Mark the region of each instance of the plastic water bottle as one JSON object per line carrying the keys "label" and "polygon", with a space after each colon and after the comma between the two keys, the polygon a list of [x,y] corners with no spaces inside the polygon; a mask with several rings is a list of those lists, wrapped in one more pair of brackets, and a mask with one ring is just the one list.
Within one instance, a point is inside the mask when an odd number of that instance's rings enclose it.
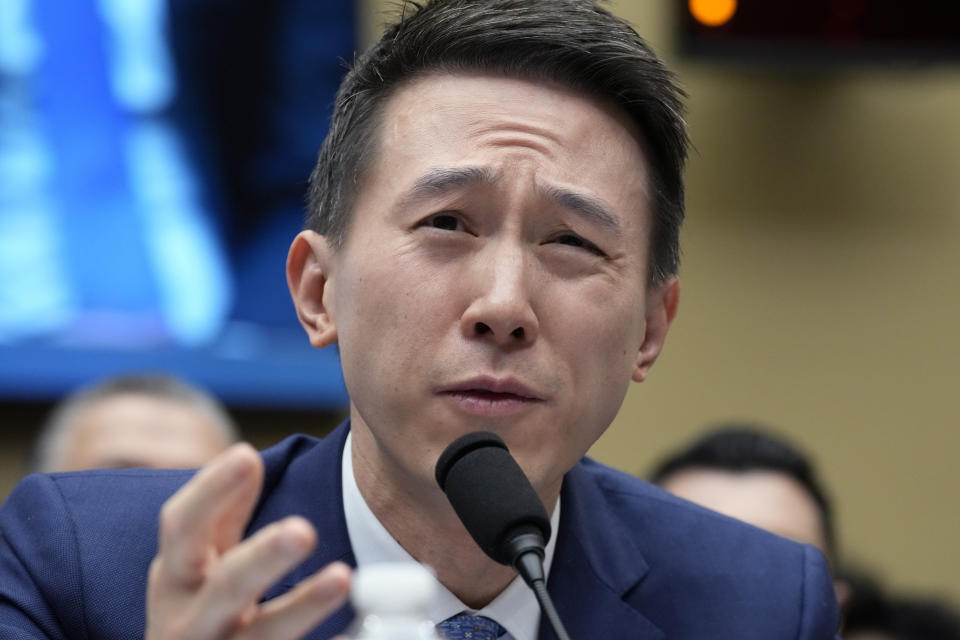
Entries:
{"label": "plastic water bottle", "polygon": [[427,617],[428,608],[434,592],[435,580],[430,571],[421,565],[413,563],[384,563],[362,567],[357,570],[352,581],[351,600],[357,613],[357,618],[351,630],[350,638],[357,640],[442,640],[433,623]]}

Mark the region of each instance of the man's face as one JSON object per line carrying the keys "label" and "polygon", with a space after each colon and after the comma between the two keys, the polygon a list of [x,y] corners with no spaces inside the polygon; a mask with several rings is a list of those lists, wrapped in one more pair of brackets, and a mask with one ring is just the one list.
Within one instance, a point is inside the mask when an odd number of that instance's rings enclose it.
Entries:
{"label": "man's face", "polygon": [[402,86],[385,106],[374,160],[361,185],[344,247],[333,252],[323,238],[305,231],[291,249],[291,285],[300,316],[317,347],[337,340],[350,397],[355,454],[375,468],[397,471],[418,483],[432,483],[433,467],[441,451],[460,434],[482,429],[499,433],[543,496],[559,489],[561,479],[616,416],[631,377],[641,381],[658,354],[676,304],[676,281],[652,289],[647,283],[650,187],[638,135],[618,112],[572,91],[514,79],[481,75],[433,75]]}
{"label": "man's face", "polygon": [[799,542],[811,544],[825,554],[829,553],[818,506],[801,484],[784,474],[772,471],[735,472],[709,469],[687,469],[667,476],[660,485],[675,495],[713,510]]}
{"label": "man's face", "polygon": [[164,468],[193,468],[202,466],[230,444],[220,428],[207,416],[194,407],[176,401],[145,394],[131,392],[112,396],[98,401],[80,411],[66,441],[66,447],[56,469],[65,471],[100,468],[135,467]]}
{"label": "man's face", "polygon": [[[829,561],[831,554],[824,530],[824,523],[820,509],[808,491],[797,481],[785,474],[773,471],[758,471],[737,472],[703,468],[689,468],[670,474],[660,482],[660,486],[669,492],[689,501],[795,541],[812,545],[821,551]],[[847,606],[852,596],[851,585],[842,579],[834,579],[834,589],[841,611]],[[881,636],[863,636],[861,640],[886,640]]]}

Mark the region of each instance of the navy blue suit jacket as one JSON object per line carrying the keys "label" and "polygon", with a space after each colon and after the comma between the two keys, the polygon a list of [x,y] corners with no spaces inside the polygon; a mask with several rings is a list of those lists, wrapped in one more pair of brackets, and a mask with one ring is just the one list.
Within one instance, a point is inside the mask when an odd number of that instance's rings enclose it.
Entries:
{"label": "navy blue suit jacket", "polygon": [[[620,639],[826,640],[834,637],[837,625],[835,600],[825,562],[816,549],[793,543],[679,500],[644,482],[585,458],[565,478],[557,546],[548,586],[571,637],[577,640]],[[0,639],[141,639],[145,625],[146,575],[156,549],[158,512],[163,502],[191,476],[189,471],[116,470],[30,476],[17,487],[0,510]],[[314,554],[266,593],[271,598],[335,559],[355,565],[345,523],[341,489],[340,460],[348,424],[322,440],[297,435],[264,452],[265,484],[247,533],[289,514],[301,514],[317,527],[319,543]],[[329,638],[344,630],[354,615],[348,605],[312,632],[310,639]],[[541,628],[540,640],[552,640],[553,634]]]}

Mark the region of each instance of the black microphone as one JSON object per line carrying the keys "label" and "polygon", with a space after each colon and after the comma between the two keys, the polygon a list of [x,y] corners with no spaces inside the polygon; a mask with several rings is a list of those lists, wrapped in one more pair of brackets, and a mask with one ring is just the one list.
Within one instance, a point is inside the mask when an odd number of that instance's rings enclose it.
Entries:
{"label": "black microphone", "polygon": [[436,463],[435,477],[465,527],[481,549],[496,562],[514,567],[534,592],[542,610],[559,640],[570,640],[548,594],[543,566],[544,548],[551,532],[550,520],[543,505],[528,479],[512,456],[503,440],[494,433],[478,431],[460,437],[447,447]]}

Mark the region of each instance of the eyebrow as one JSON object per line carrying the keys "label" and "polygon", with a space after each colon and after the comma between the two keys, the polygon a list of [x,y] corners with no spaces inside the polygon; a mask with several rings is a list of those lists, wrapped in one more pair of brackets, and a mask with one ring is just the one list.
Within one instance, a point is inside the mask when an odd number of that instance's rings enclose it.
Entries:
{"label": "eyebrow", "polygon": [[139,460],[131,458],[110,458],[98,462],[96,469],[123,469],[146,468],[150,468],[150,464],[144,460]]}
{"label": "eyebrow", "polygon": [[593,196],[575,192],[561,187],[548,187],[543,190],[546,197],[565,209],[588,222],[605,228],[619,235],[622,231],[619,219],[602,200]]}
{"label": "eyebrow", "polygon": [[[445,194],[475,184],[489,184],[495,181],[495,172],[488,167],[468,166],[466,167],[443,167],[430,169],[415,181],[413,186],[401,200],[405,204]],[[588,222],[602,227],[617,234],[621,234],[621,226],[618,216],[614,214],[609,206],[599,198],[560,187],[548,186],[541,189],[542,195],[561,207]]]}
{"label": "eyebrow", "polygon": [[495,180],[493,171],[484,167],[458,167],[454,168],[432,168],[416,180],[413,186],[402,199],[405,203],[439,196],[473,184],[482,183],[491,183]]}

